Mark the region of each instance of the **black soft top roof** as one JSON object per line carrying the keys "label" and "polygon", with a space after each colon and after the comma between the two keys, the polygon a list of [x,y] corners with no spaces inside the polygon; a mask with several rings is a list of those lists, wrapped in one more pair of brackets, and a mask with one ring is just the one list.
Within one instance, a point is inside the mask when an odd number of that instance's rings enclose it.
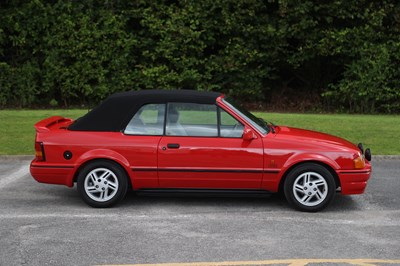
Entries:
{"label": "black soft top roof", "polygon": [[116,93],[110,96],[99,105],[73,123],[68,128],[69,130],[80,131],[119,131],[124,128],[131,118],[137,111],[142,106],[146,104],[153,103],[180,102],[200,103],[209,104],[214,104],[221,93],[213,92],[204,92],[189,90],[143,90],[141,91],[133,91],[118,93]]}

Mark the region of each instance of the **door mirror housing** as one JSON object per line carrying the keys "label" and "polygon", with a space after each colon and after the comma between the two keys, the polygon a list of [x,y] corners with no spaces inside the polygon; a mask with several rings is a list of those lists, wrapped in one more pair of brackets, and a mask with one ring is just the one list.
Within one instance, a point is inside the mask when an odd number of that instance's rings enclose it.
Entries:
{"label": "door mirror housing", "polygon": [[242,140],[250,141],[256,138],[257,138],[256,134],[254,133],[252,129],[246,127],[243,132],[242,138],[244,139]]}

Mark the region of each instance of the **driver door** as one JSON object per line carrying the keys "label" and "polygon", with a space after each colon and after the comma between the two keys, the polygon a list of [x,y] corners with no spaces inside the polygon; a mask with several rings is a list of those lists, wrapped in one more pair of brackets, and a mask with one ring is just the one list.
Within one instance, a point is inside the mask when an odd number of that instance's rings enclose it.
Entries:
{"label": "driver door", "polygon": [[186,188],[209,189],[260,189],[263,173],[263,143],[259,136],[251,140],[245,140],[241,137],[245,126],[231,116],[221,108],[211,104],[179,103],[169,103],[167,110],[166,133],[161,139],[158,146],[158,175],[160,188]]}

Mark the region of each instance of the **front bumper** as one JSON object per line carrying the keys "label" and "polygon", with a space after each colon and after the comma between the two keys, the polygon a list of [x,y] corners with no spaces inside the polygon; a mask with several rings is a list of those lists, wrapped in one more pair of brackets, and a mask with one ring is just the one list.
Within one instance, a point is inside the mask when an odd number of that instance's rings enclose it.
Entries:
{"label": "front bumper", "polygon": [[357,194],[361,194],[365,191],[367,184],[372,172],[372,168],[370,163],[366,161],[366,165],[364,169],[354,170],[342,170],[338,171],[338,174],[341,185],[341,193],[345,195]]}

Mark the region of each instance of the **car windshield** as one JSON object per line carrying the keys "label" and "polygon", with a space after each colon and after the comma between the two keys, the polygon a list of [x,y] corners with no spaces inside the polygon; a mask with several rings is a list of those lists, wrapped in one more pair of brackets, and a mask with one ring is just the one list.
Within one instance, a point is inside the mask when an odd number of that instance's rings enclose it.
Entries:
{"label": "car windshield", "polygon": [[269,128],[266,122],[265,122],[261,119],[255,116],[235,102],[232,98],[228,97],[223,99],[222,99],[224,103],[237,113],[241,115],[244,119],[258,130],[263,134],[267,134],[269,132]]}

